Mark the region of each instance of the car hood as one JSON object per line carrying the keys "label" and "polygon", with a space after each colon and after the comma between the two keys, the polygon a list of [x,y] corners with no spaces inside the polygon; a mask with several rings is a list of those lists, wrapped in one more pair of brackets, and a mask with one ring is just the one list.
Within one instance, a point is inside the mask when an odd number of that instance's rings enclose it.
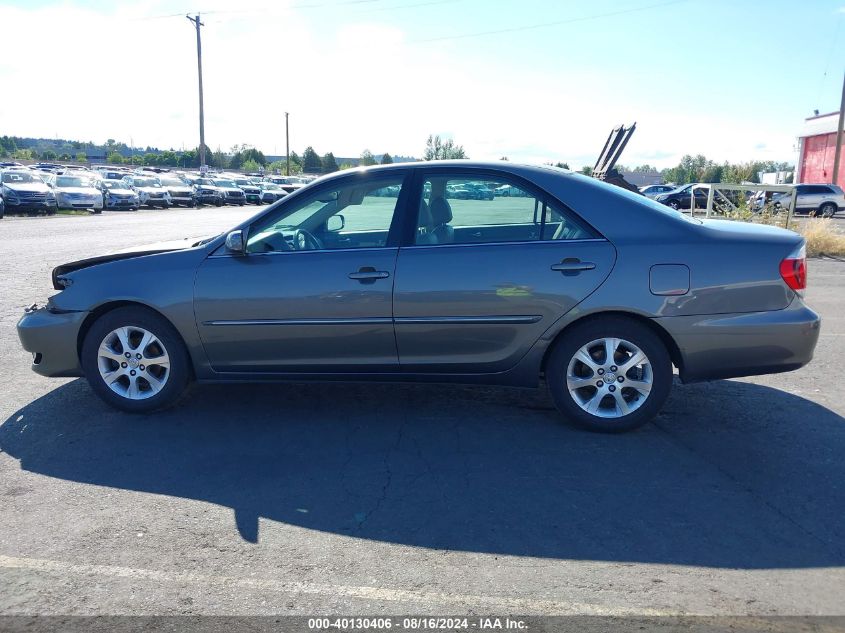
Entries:
{"label": "car hood", "polygon": [[163,193],[167,192],[167,189],[162,187],[146,187],[143,186],[135,188],[139,191],[142,191],[146,193]]}
{"label": "car hood", "polygon": [[94,266],[111,262],[162,253],[188,249],[203,244],[216,236],[208,236],[197,238],[186,238],[179,240],[166,241],[122,249],[109,254],[75,261],[60,265],[53,269],[52,274],[53,287],[58,290],[62,290],[66,286],[61,283],[60,278],[66,274]]}
{"label": "car hood", "polygon": [[98,195],[100,190],[90,187],[56,187],[56,191],[63,193],[72,193],[90,195]]}
{"label": "car hood", "polygon": [[110,189],[106,189],[108,193],[113,194],[128,195],[126,194],[137,195],[133,190],[126,188],[114,188]]}

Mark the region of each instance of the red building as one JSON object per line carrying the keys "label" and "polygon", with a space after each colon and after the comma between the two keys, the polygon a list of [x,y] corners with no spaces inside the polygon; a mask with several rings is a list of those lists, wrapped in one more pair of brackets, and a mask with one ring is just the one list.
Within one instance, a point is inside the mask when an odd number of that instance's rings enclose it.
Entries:
{"label": "red building", "polygon": [[[799,156],[797,168],[798,177],[796,182],[804,183],[829,184],[833,182],[833,170],[835,157],[836,139],[839,111],[807,118],[799,139]],[[845,185],[845,150],[843,150],[840,162],[837,182],[840,186]]]}

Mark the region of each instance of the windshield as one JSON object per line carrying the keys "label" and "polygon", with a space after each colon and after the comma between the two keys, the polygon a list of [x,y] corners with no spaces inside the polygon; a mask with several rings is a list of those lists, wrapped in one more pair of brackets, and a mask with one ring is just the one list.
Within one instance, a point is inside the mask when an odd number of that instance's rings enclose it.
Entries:
{"label": "windshield", "polygon": [[220,179],[222,180],[213,180],[214,184],[219,186],[235,188],[236,186],[234,182],[229,180],[224,180]]}
{"label": "windshield", "polygon": [[2,182],[5,183],[44,183],[39,176],[25,172],[7,172],[2,174]]}
{"label": "windshield", "polygon": [[147,179],[141,178],[137,178],[133,180],[135,187],[161,187],[160,181],[156,179],[149,178]]}
{"label": "windshield", "polygon": [[90,179],[84,177],[64,176],[59,176],[56,180],[56,187],[91,187],[93,186]]}
{"label": "windshield", "polygon": [[183,182],[177,179],[161,179],[161,184],[165,186],[171,186],[176,187],[176,186],[180,187],[185,186]]}

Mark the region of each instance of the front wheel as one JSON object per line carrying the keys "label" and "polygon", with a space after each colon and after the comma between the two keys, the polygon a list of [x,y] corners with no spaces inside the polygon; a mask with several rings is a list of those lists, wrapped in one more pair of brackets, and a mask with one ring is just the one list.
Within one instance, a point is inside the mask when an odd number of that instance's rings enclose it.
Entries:
{"label": "front wheel", "polygon": [[677,210],[680,208],[680,204],[677,200],[673,200],[669,202],[669,205],[672,209]]}
{"label": "front wheel", "polygon": [[554,348],[547,362],[546,371],[547,383],[556,406],[566,419],[587,430],[602,432],[620,432],[635,429],[652,419],[659,411],[669,394],[672,382],[672,365],[670,357],[661,339],[647,326],[630,319],[614,316],[597,318],[572,326]]}
{"label": "front wheel", "polygon": [[832,203],[825,203],[820,206],[819,211],[819,215],[824,218],[831,218],[836,214],[837,210],[837,206]]}
{"label": "front wheel", "polygon": [[144,413],[167,407],[175,403],[186,389],[191,377],[189,357],[181,339],[171,324],[155,312],[139,307],[124,307],[107,313],[95,322],[87,334],[82,347],[82,365],[87,380],[98,396],[114,407],[127,412]]}

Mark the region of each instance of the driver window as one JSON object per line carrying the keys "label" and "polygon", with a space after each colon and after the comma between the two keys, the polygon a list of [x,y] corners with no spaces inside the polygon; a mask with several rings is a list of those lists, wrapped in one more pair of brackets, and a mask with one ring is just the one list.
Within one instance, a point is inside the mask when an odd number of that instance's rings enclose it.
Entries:
{"label": "driver window", "polygon": [[376,248],[386,246],[389,231],[403,183],[403,178],[394,176],[376,180],[348,183],[335,189],[320,189],[309,195],[305,195],[281,205],[277,212],[261,220],[250,228],[247,244],[247,252],[252,253],[360,248]]}

